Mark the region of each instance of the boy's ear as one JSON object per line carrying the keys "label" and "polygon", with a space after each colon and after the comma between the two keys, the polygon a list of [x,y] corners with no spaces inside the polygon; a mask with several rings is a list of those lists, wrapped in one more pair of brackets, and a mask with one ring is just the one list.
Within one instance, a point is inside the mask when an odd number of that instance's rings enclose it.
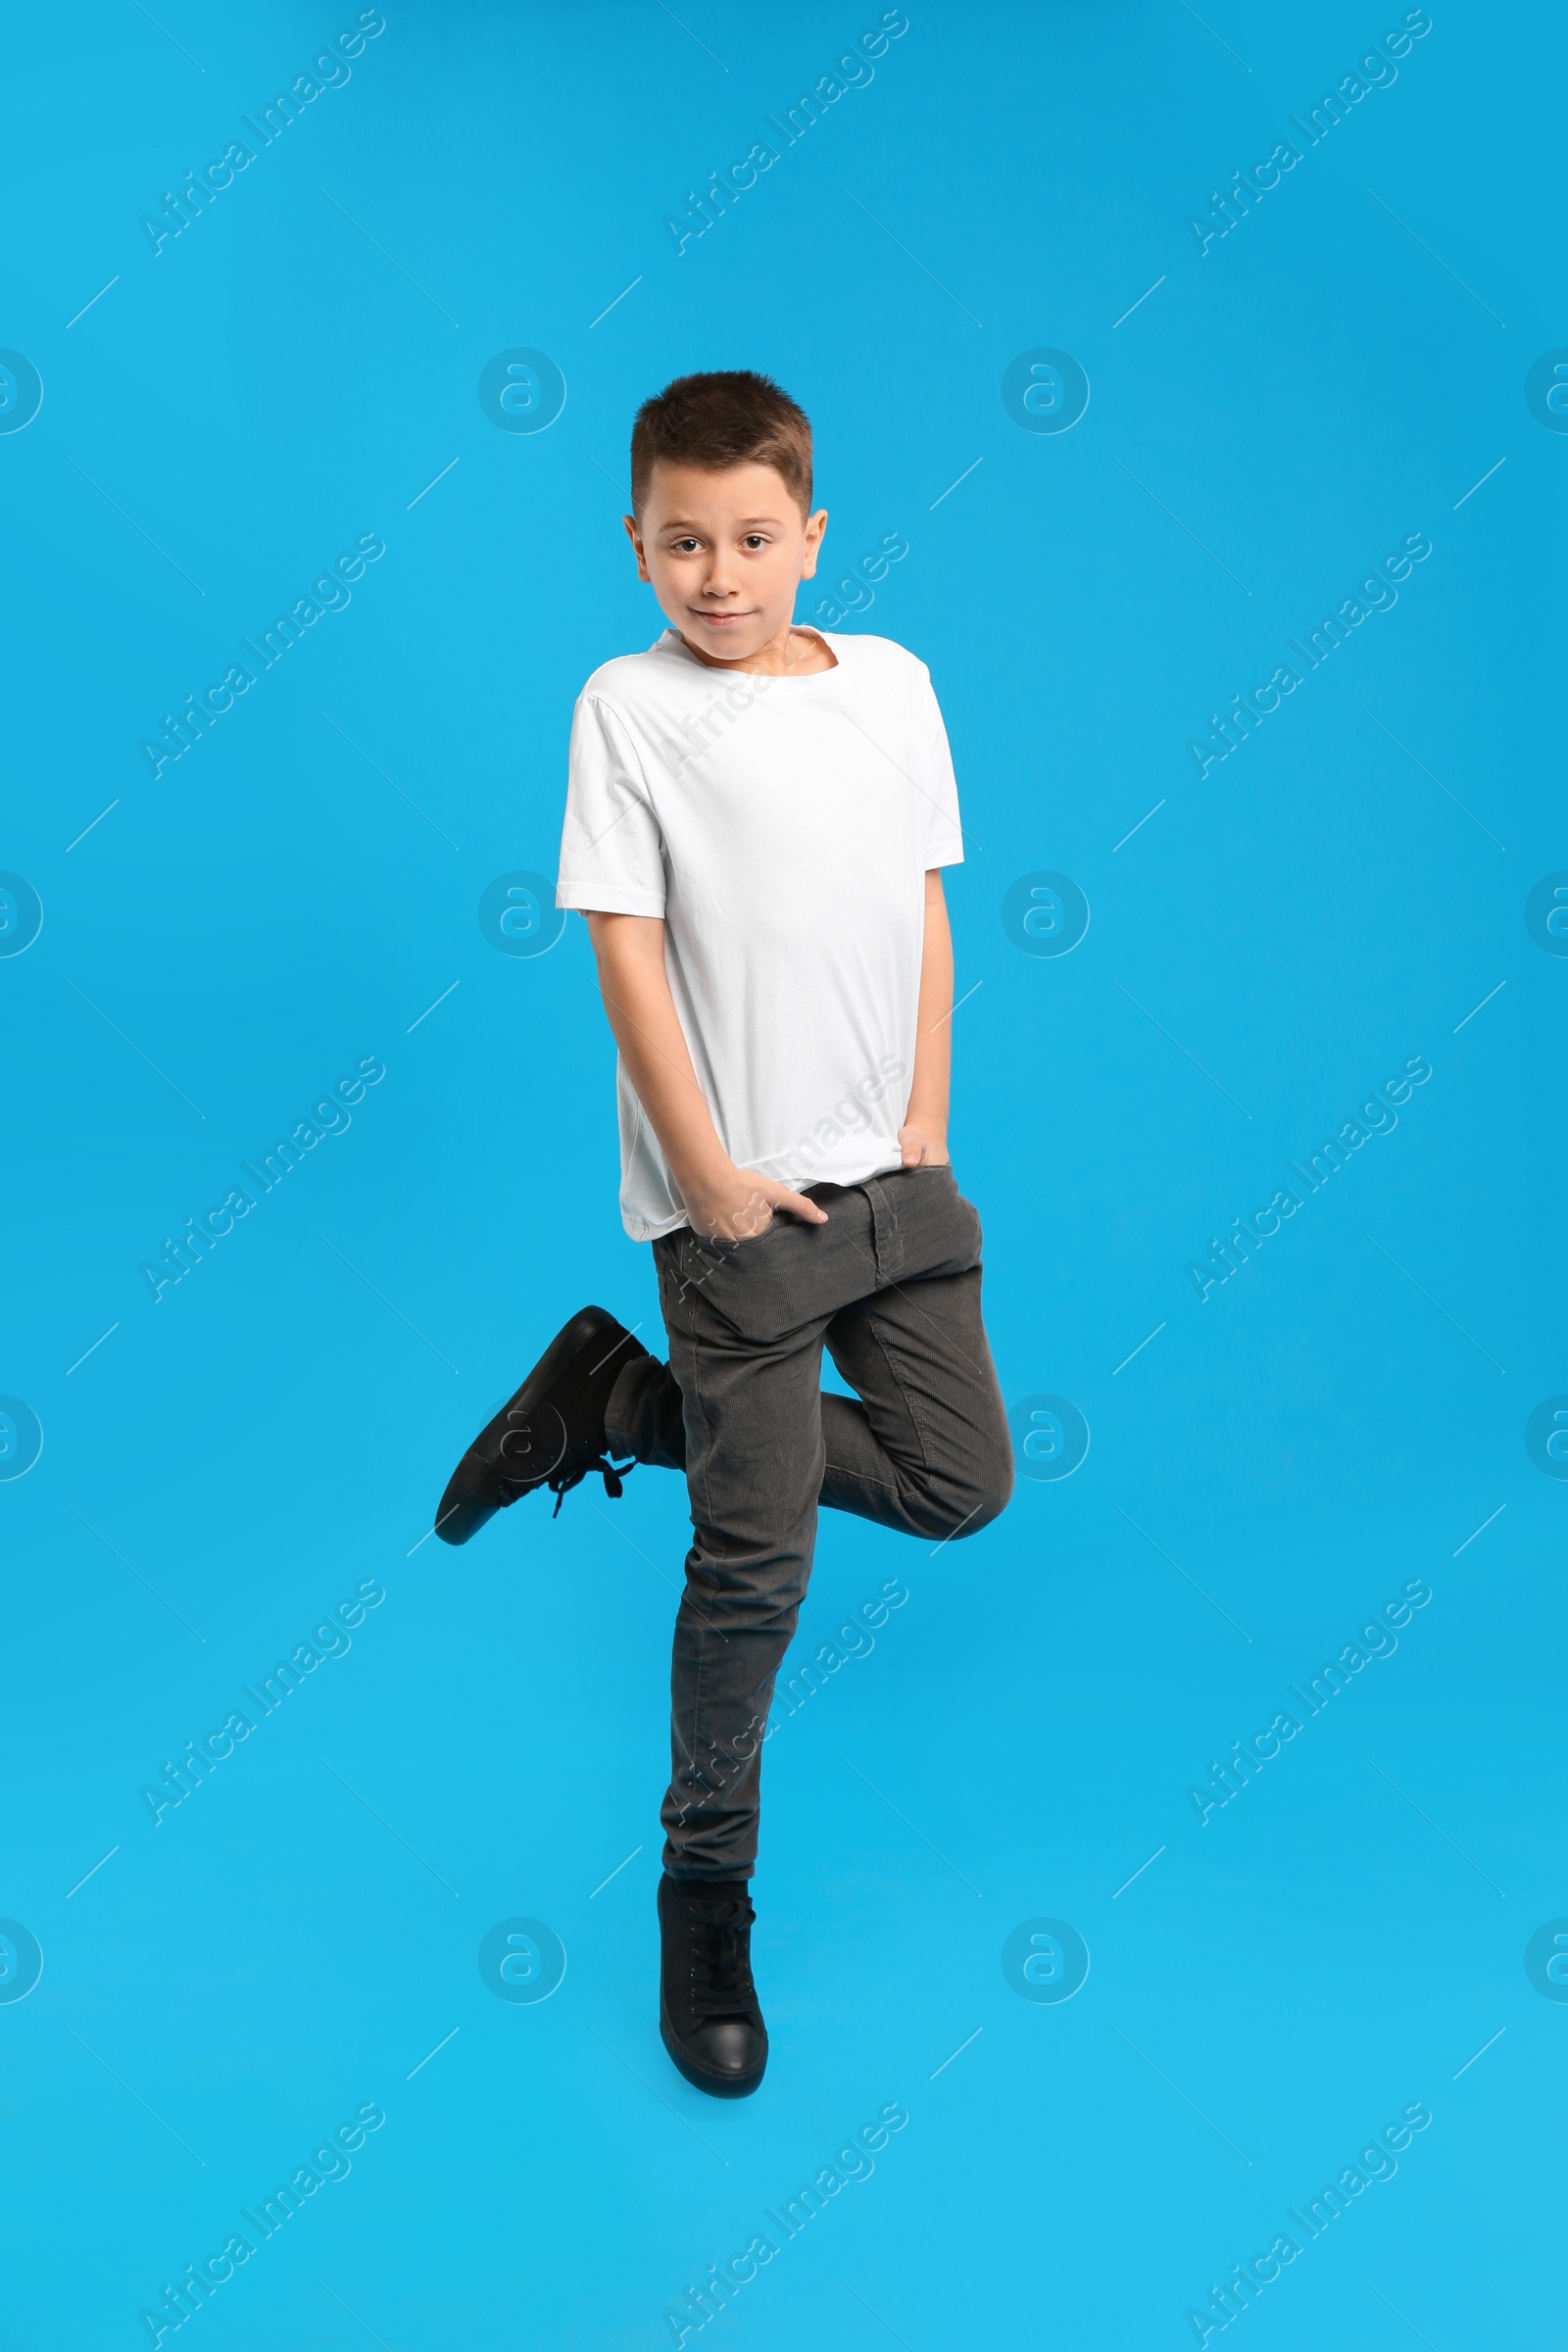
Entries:
{"label": "boy's ear", "polygon": [[646,564],[640,527],[635,515],[627,514],[622,517],[623,524],[636,556],[639,579],[646,583],[652,580]]}
{"label": "boy's ear", "polygon": [[809,578],[815,575],[818,557],[828,520],[827,511],[823,509],[807,517],[805,528],[806,551],[802,578]]}

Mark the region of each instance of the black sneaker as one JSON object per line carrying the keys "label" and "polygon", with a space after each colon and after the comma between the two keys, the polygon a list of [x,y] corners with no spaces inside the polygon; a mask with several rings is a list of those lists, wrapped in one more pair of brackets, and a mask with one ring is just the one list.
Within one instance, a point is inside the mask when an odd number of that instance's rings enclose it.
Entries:
{"label": "black sneaker", "polygon": [[511,1400],[466,1451],[441,1499],[434,1530],[450,1544],[464,1544],[500,1509],[541,1486],[556,1493],[558,1513],[564,1494],[594,1470],[603,1473],[608,1495],[618,1497],[630,1461],[617,1466],[607,1458],[606,1411],[613,1386],[625,1364],[649,1352],[606,1311],[592,1305],[580,1311],[560,1332]]}
{"label": "black sneaker", "polygon": [[756,1919],[745,1880],[718,1882],[676,1881],[665,1875],[661,1878],[658,1900],[662,1936],[661,2032],[667,2053],[687,2081],[711,2095],[740,2098],[758,2089],[765,2069],[769,2046],[750,1969],[750,1930]]}

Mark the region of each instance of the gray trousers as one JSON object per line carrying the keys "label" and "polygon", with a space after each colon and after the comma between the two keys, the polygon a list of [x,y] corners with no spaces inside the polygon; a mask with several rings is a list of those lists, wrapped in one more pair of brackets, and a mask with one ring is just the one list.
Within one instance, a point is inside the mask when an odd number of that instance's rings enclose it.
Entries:
{"label": "gray trousers", "polygon": [[[830,1216],[822,1227],[780,1214],[760,1237],[732,1244],[710,1243],[684,1228],[653,1244],[670,1362],[640,1358],[620,1375],[606,1417],[612,1449],[686,1472],[694,1535],[675,1630],[672,1666],[671,1783],[662,1809],[665,1871],[680,1879],[744,1878],[756,1867],[761,1746],[776,1673],[793,1635],[809,1577],[818,1501],[933,1541],[973,1533],[1000,1514],[1012,1491],[1012,1461],[1006,1419],[981,1318],[980,1222],[946,1166],[896,1171],[848,1188],[826,1183],[806,1188]],[[823,1346],[857,1398],[820,1391]]]}

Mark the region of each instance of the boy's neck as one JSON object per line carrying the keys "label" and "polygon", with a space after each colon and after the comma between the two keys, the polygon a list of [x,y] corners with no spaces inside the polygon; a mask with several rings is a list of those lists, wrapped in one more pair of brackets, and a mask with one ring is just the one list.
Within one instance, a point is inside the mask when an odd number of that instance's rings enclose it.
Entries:
{"label": "boy's neck", "polygon": [[745,658],[729,661],[717,660],[695,645],[681,632],[677,632],[689,652],[704,665],[720,671],[758,673],[777,676],[810,674],[831,670],[839,665],[836,657],[817,632],[788,623],[778,635]]}

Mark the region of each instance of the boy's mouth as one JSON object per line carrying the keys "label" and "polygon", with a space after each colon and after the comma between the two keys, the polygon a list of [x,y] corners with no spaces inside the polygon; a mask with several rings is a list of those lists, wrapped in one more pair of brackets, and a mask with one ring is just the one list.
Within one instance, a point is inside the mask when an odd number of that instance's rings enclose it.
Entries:
{"label": "boy's mouth", "polygon": [[708,626],[723,629],[756,616],[753,612],[714,611],[700,609],[692,609],[694,616]]}

